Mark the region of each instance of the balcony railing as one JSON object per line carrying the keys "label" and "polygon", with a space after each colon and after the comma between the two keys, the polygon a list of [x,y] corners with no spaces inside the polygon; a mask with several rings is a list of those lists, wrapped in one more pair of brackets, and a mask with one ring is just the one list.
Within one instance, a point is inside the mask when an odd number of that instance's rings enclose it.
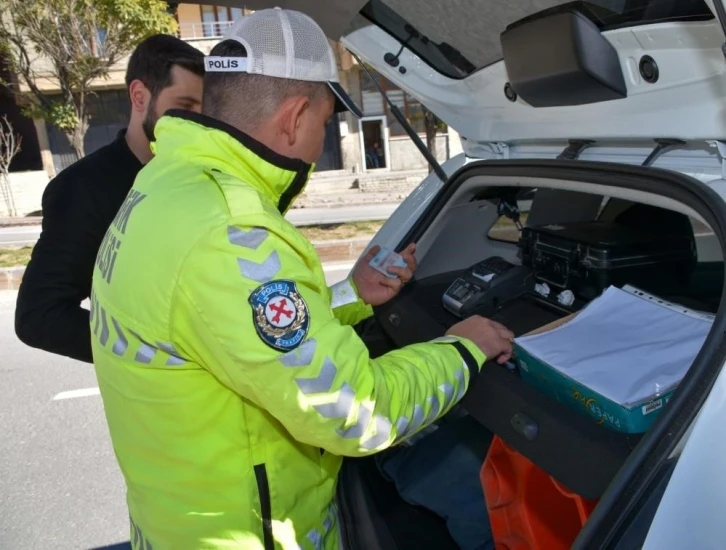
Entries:
{"label": "balcony railing", "polygon": [[191,39],[220,38],[233,23],[232,21],[226,21],[224,22],[205,22],[185,23],[179,24],[178,36],[183,39],[187,40]]}

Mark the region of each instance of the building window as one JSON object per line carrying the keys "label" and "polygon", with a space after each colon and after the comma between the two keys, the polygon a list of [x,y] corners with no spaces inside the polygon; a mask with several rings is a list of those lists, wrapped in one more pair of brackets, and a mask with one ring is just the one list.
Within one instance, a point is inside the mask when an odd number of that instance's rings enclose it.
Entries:
{"label": "building window", "polygon": [[[425,125],[422,104],[417,100],[403,91],[374,70],[368,67],[371,74],[382,88],[392,103],[398,107],[414,130],[421,134],[425,134]],[[388,104],[381,96],[377,88],[365,72],[361,70],[360,75],[361,99],[361,106],[365,116],[385,115],[391,137],[407,135],[403,127],[392,114]]]}
{"label": "building window", "polygon": [[243,8],[233,8],[224,6],[206,5],[201,5],[201,14],[204,37],[221,37],[227,29],[233,22],[242,17],[243,13]]}

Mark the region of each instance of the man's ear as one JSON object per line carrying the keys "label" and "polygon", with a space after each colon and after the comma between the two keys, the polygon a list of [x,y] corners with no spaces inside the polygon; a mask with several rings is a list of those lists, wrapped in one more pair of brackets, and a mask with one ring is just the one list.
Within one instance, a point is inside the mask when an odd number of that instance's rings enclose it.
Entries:
{"label": "man's ear", "polygon": [[286,135],[288,146],[293,146],[300,137],[300,129],[302,125],[302,120],[310,106],[310,101],[308,97],[302,96],[295,96],[287,100],[283,112],[283,117],[281,118],[282,132]]}
{"label": "man's ear", "polygon": [[132,109],[142,113],[146,112],[148,105],[150,101],[151,95],[147,87],[139,80],[137,79],[132,81],[129,87],[129,93]]}

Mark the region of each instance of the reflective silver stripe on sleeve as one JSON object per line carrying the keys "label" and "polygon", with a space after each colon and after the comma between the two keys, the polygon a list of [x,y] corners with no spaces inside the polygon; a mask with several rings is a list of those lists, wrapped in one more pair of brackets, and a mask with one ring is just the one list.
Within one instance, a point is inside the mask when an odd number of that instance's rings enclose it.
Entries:
{"label": "reflective silver stripe on sleeve", "polygon": [[431,340],[432,343],[453,343],[459,341],[459,339],[455,337],[451,336],[444,336]]}
{"label": "reflective silver stripe on sleeve", "polygon": [[462,370],[458,371],[455,376],[457,380],[459,388],[456,398],[456,402],[460,401],[463,397],[465,393],[467,388],[466,383],[466,373],[469,371],[468,366],[465,361],[462,361]]}
{"label": "reflective silver stripe on sleeve", "polygon": [[137,351],[134,360],[141,364],[150,364],[158,353],[164,353],[169,355],[165,365],[168,366],[180,366],[185,365],[188,361],[179,355],[172,344],[158,342],[154,345],[148,343],[138,334],[132,331],[128,331],[141,343]]}
{"label": "reflective silver stripe on sleeve", "polygon": [[331,419],[334,418],[347,418],[350,414],[355,402],[355,394],[350,384],[344,383],[335,402],[331,403],[316,405],[314,407],[323,417]]}
{"label": "reflective silver stripe on sleeve", "polygon": [[102,308],[101,308],[100,312],[102,327],[100,339],[101,344],[104,346],[107,344],[109,337],[109,329],[106,315],[106,311]]}
{"label": "reflective silver stripe on sleeve", "polygon": [[427,400],[431,408],[429,413],[426,418],[424,422],[427,425],[429,425],[436,420],[439,414],[440,410],[440,401],[437,395],[428,398]]}
{"label": "reflective silver stripe on sleeve", "polygon": [[344,430],[337,429],[337,433],[342,437],[348,439],[359,438],[363,436],[371,421],[372,417],[372,410],[362,404],[359,408],[357,420],[355,424]]}
{"label": "reflective silver stripe on sleeve", "polygon": [[238,258],[239,268],[242,276],[260,283],[266,283],[273,279],[281,269],[281,265],[278,253],[274,250],[263,263],[256,263],[252,261]]}
{"label": "reflective silver stripe on sleeve", "polygon": [[337,512],[334,504],[329,507],[328,512],[322,524],[322,528],[320,531],[316,528],[310,530],[305,536],[306,539],[311,542],[316,549],[322,549],[324,541],[331,532],[333,527],[337,521]]}
{"label": "reflective silver stripe on sleeve", "polygon": [[138,550],[153,550],[153,547],[150,541],[146,539],[140,527],[130,518],[131,529],[133,532],[133,548],[138,548]]}
{"label": "reflective silver stripe on sleeve", "polygon": [[465,381],[465,376],[469,369],[464,361],[463,363],[462,370],[455,372],[456,386],[447,381],[438,388],[443,394],[443,403],[438,396],[430,397],[427,399],[432,408],[430,412],[424,419],[423,408],[419,405],[415,405],[412,420],[402,415],[395,423],[397,435],[396,441],[400,441],[407,438],[416,432],[424,425],[429,425],[436,421],[439,415],[449,409],[454,403],[459,401],[463,396],[466,390]]}
{"label": "reflective silver stripe on sleeve", "polygon": [[315,550],[322,550],[322,536],[317,529],[312,529],[305,537],[312,543]]}
{"label": "reflective silver stripe on sleeve", "polygon": [[325,533],[329,532],[332,527],[333,523],[333,519],[329,516],[324,520],[323,525],[323,529]]}
{"label": "reflective silver stripe on sleeve", "polygon": [[127,329],[135,339],[139,341],[139,346],[133,360],[141,364],[150,364],[158,350],[154,347],[150,345],[136,332],[130,329]]}
{"label": "reflective silver stripe on sleeve", "polygon": [[[94,335],[98,335],[98,331],[100,323],[100,317],[97,313],[95,319]],[[95,301],[95,309],[97,310],[99,306],[97,298]]]}
{"label": "reflective silver stripe on sleeve", "polygon": [[255,250],[264,242],[268,235],[268,231],[258,228],[254,228],[248,231],[244,231],[236,227],[230,226],[228,228],[228,237],[231,244]]}
{"label": "reflective silver stripe on sleeve", "polygon": [[119,356],[124,355],[128,347],[128,341],[119,323],[112,316],[112,322],[117,334],[117,338],[113,346],[113,353]]}
{"label": "reflective silver stripe on sleeve", "polygon": [[292,368],[308,366],[312,363],[316,351],[317,343],[315,339],[309,339],[295,350],[287,353],[279,358],[284,366]]}
{"label": "reflective silver stripe on sleeve", "polygon": [[424,410],[421,405],[416,404],[414,407],[414,412],[412,416],[412,420],[410,425],[407,430],[406,434],[410,434],[418,430],[422,425],[425,419]]}
{"label": "reflective silver stripe on sleeve", "polygon": [[391,435],[392,426],[390,421],[386,418],[376,414],[375,419],[376,431],[374,435],[360,444],[365,450],[373,450],[377,448],[388,441]]}
{"label": "reflective silver stripe on sleeve", "polygon": [[166,363],[166,366],[179,366],[183,365],[188,362],[186,359],[182,358],[173,345],[167,343],[157,342],[158,349],[159,348],[170,356]]}
{"label": "reflective silver stripe on sleeve", "polygon": [[425,417],[423,407],[417,403],[414,407],[411,420],[405,417],[402,417],[396,421],[397,431],[397,440],[400,440],[415,432],[422,424]]}
{"label": "reflective silver stripe on sleeve", "polygon": [[90,302],[89,315],[89,324],[92,324],[94,319],[95,309],[94,305],[95,303],[95,294],[92,290],[91,294],[89,302]]}
{"label": "reflective silver stripe on sleeve", "polygon": [[140,346],[135,356],[135,361],[144,364],[149,364],[153,359],[157,351],[157,349],[153,347],[139,339],[141,342]]}
{"label": "reflective silver stripe on sleeve", "polygon": [[454,397],[455,391],[453,384],[447,382],[439,386],[439,390],[444,394],[443,410],[447,410],[452,403]]}
{"label": "reflective silver stripe on sleeve", "polygon": [[[373,420],[377,428],[373,435],[360,444],[366,451],[375,449],[387,441],[391,437],[392,423],[386,418],[377,414],[373,419],[373,410],[362,404],[358,409],[358,415],[355,423],[347,428],[336,428],[337,434],[346,439],[362,438]],[[296,377],[295,381],[303,395],[322,394],[331,392],[337,373],[337,367],[327,355],[317,377]],[[350,415],[356,402],[356,397],[353,388],[347,383],[343,383],[335,402],[319,404],[312,406],[322,416],[328,419],[347,419]],[[283,365],[290,368],[305,367],[313,363],[317,345],[316,340],[309,340],[303,344],[296,350],[283,355],[279,359]],[[424,419],[423,408],[417,405],[414,409],[414,421],[420,424]],[[435,408],[438,413],[439,405],[437,396]]]}
{"label": "reflective silver stripe on sleeve", "polygon": [[185,360],[175,355],[170,355],[170,356],[166,363],[166,366],[171,366],[173,367],[178,366],[182,366],[186,364]]}
{"label": "reflective silver stripe on sleeve", "polygon": [[329,392],[332,388],[335,377],[337,373],[337,368],[333,362],[326,356],[318,377],[306,378],[299,377],[294,380],[304,395]]}
{"label": "reflective silver stripe on sleeve", "polygon": [[331,288],[332,296],[331,305],[331,309],[335,309],[346,305],[355,303],[358,301],[358,297],[352,284],[348,278],[335,284]]}
{"label": "reflective silver stripe on sleeve", "polygon": [[401,440],[405,434],[409,425],[410,421],[409,421],[408,417],[402,416],[397,420],[396,425],[397,436],[397,440]]}

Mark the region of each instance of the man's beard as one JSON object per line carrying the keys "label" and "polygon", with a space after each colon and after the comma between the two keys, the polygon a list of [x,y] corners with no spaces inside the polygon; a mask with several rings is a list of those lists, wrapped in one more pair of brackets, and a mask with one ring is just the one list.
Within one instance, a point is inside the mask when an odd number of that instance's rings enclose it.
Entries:
{"label": "man's beard", "polygon": [[156,111],[156,101],[154,97],[150,103],[146,114],[142,122],[142,128],[149,142],[155,141],[154,130],[156,124],[159,118],[158,114]]}

